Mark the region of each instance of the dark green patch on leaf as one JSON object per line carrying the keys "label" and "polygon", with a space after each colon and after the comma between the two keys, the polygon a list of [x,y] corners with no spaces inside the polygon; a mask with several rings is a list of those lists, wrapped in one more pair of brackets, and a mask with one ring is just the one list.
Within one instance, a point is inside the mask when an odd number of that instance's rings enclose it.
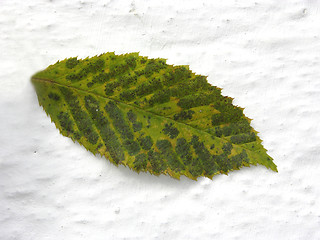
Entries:
{"label": "dark green patch on leaf", "polygon": [[217,170],[214,161],[212,161],[212,157],[210,153],[205,146],[204,143],[199,141],[199,136],[193,135],[191,141],[192,147],[193,145],[194,150],[198,157],[199,161],[201,161],[202,165],[203,165],[204,169],[208,175],[211,175]]}
{"label": "dark green patch on leaf", "polygon": [[162,129],[162,132],[169,136],[172,139],[176,138],[178,136],[179,132],[180,131],[176,128],[172,126],[174,125],[171,123],[169,124],[165,124],[165,128]]}
{"label": "dark green patch on leaf", "polygon": [[128,140],[128,139],[124,141],[124,145],[130,155],[137,155],[135,154],[139,153],[140,149],[140,147],[138,143],[137,142],[133,140]]}
{"label": "dark green patch on leaf", "polygon": [[230,139],[233,144],[240,144],[256,141],[256,136],[254,132],[253,132],[246,134],[242,134],[231,136],[231,139]]}
{"label": "dark green patch on leaf", "polygon": [[95,120],[95,124],[100,133],[101,137],[105,144],[106,148],[110,154],[114,162],[118,164],[124,160],[124,154],[119,140],[115,133],[112,129],[109,122],[100,109],[100,104],[93,96],[89,95],[85,97],[85,106],[88,111],[91,115],[94,120]]}
{"label": "dark green patch on leaf", "polygon": [[152,106],[154,106],[156,104],[160,104],[170,101],[170,93],[169,91],[161,90],[159,91],[152,95],[152,96],[149,101],[149,105]]}
{"label": "dark green patch on leaf", "polygon": [[123,114],[114,101],[109,101],[105,106],[105,110],[109,115],[112,120],[113,120],[113,124],[115,128],[121,135],[123,139],[127,139],[132,140],[133,138],[133,134],[129,126],[126,122],[124,118]]}
{"label": "dark green patch on leaf", "polygon": [[60,96],[57,94],[52,92],[51,91],[48,95],[49,98],[55,100],[56,101],[60,100]]}
{"label": "dark green patch on leaf", "polygon": [[135,158],[134,164],[134,168],[138,171],[143,170],[145,170],[147,165],[147,155],[144,153],[142,153],[138,155]]}
{"label": "dark green patch on leaf", "polygon": [[146,76],[149,77],[154,73],[157,73],[162,69],[166,67],[165,61],[164,60],[150,59],[147,64],[144,70]]}
{"label": "dark green patch on leaf", "polygon": [[150,150],[153,144],[153,141],[151,137],[149,136],[145,136],[147,137],[141,137],[138,139],[140,144],[142,148],[142,149],[146,150]]}
{"label": "dark green patch on leaf", "polygon": [[60,121],[60,125],[68,132],[73,132],[73,122],[70,118],[69,114],[64,112],[60,112],[57,117],[58,117],[59,121]]}
{"label": "dark green patch on leaf", "polygon": [[174,120],[186,120],[190,119],[188,120],[192,119],[192,116],[195,112],[191,110],[182,110],[182,111],[174,115]]}
{"label": "dark green patch on leaf", "polygon": [[242,152],[236,155],[231,157],[230,159],[231,163],[235,166],[234,167],[239,169],[239,168],[245,164],[248,164],[249,163],[249,159],[247,154],[245,150],[243,148]]}
{"label": "dark green patch on leaf", "polygon": [[140,131],[142,128],[142,123],[138,121],[137,122],[137,117],[135,113],[134,114],[132,110],[129,110],[129,112],[127,112],[127,116],[128,120],[132,123],[132,125],[134,132]]}
{"label": "dark green patch on leaf", "polygon": [[249,123],[247,119],[238,122],[232,123],[228,126],[224,126],[222,129],[222,132],[224,136],[237,135],[237,134],[250,132],[252,128],[251,128]]}
{"label": "dark green patch on leaf", "polygon": [[185,165],[189,165],[190,164],[192,160],[192,156],[191,152],[190,145],[185,138],[179,138],[177,139],[177,143],[175,149],[175,150],[182,160]]}
{"label": "dark green patch on leaf", "polygon": [[223,152],[227,154],[227,155],[231,154],[231,151],[233,147],[231,143],[227,142],[228,143],[224,144],[222,148]]}
{"label": "dark green patch on leaf", "polygon": [[163,158],[160,153],[156,151],[150,150],[148,153],[148,162],[149,160],[152,167],[152,171],[153,169],[154,173],[158,174],[164,171],[167,167],[166,161],[165,163],[163,159]]}
{"label": "dark green patch on leaf", "polygon": [[78,66],[79,60],[77,60],[76,56],[75,58],[71,58],[66,61],[66,67],[70,69],[74,68],[77,64]]}
{"label": "dark green patch on leaf", "polygon": [[184,169],[184,165],[180,162],[176,154],[173,150],[171,143],[167,140],[158,140],[156,143],[157,148],[161,151],[162,154],[166,157],[168,164],[173,171],[179,172],[179,171]]}
{"label": "dark green patch on leaf", "polygon": [[96,131],[93,129],[92,118],[89,117],[88,113],[83,110],[80,105],[77,96],[73,94],[73,92],[65,87],[60,87],[60,90],[69,106],[72,114],[73,119],[75,120],[79,130],[87,139],[91,144],[96,144],[98,140],[99,137]]}

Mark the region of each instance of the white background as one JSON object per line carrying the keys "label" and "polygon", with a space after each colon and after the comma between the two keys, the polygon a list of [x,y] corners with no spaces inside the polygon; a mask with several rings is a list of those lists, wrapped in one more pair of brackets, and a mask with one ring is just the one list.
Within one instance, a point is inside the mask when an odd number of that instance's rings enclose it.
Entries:
{"label": "white background", "polygon": [[[68,0],[32,1],[0,0],[0,239],[48,240],[61,239],[275,239],[320,239],[320,126],[320,2],[316,0],[232,1],[146,1],[86,1]],[[252,126],[258,131],[264,145],[278,167],[279,172],[275,173],[261,166],[254,166],[216,177],[212,181],[203,177],[196,182],[184,177],[179,181],[166,176],[156,177],[146,173],[138,174],[122,166],[117,168],[104,158],[92,155],[78,144],[60,134],[38,103],[35,92],[30,82],[31,75],[60,59],[76,56],[82,57],[98,55],[110,51],[117,53],[138,52],[143,56],[166,58],[169,64],[187,64],[197,74],[207,75],[209,82],[223,89],[223,94],[235,98],[234,104],[244,107],[246,116],[253,119]]]}

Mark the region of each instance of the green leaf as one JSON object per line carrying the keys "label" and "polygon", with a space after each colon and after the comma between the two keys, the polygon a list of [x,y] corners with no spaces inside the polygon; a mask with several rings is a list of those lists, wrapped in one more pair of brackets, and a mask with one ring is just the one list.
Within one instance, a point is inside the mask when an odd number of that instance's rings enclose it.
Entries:
{"label": "green leaf", "polygon": [[81,60],[71,58],[58,62],[44,70],[35,74],[32,79],[38,97],[39,103],[50,117],[62,134],[78,142],[94,154],[98,153],[104,156],[116,165],[122,164],[138,172],[145,171],[155,175],[164,174],[177,178],[183,175],[195,180],[200,176],[212,177],[217,174],[226,174],[230,171],[246,166],[261,164],[277,172],[276,166],[262,145],[257,133],[250,125],[250,119],[244,116],[243,109],[232,104],[232,98],[221,96],[221,89],[209,84],[205,76],[198,75],[189,70],[187,66],[175,66],[166,64],[166,59],[150,59],[140,56],[136,53],[117,55],[113,53],[106,53],[101,55]]}

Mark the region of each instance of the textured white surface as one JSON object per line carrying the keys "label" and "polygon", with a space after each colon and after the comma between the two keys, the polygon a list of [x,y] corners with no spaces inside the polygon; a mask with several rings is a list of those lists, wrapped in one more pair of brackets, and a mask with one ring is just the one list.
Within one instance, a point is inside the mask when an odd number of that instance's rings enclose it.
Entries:
{"label": "textured white surface", "polygon": [[[320,239],[320,126],[320,2],[316,0],[294,1],[139,1],[85,1],[69,0],[31,1],[1,0],[0,5],[0,48],[1,52],[0,83],[0,240],[22,239],[27,240],[38,239],[195,239]],[[94,156],[78,145],[60,134],[43,110],[38,105],[36,95],[30,83],[30,75],[61,59],[73,56],[83,57],[96,55],[108,51],[114,51],[118,54],[137,51],[146,56],[167,58],[170,64],[188,64],[195,73],[206,75],[212,84],[223,88],[223,94],[235,98],[234,103],[245,108],[245,115],[254,119],[252,123],[278,167],[279,174],[260,166],[242,169],[226,175],[214,177],[213,181],[203,178],[196,182],[183,177],[180,181],[164,176],[157,177],[142,173],[138,174],[124,167],[115,167],[105,159]]]}

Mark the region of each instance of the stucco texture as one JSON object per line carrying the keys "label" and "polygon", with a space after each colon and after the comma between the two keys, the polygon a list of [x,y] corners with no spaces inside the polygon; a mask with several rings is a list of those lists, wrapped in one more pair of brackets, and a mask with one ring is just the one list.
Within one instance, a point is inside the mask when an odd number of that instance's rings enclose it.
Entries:
{"label": "stucco texture", "polygon": [[[0,4],[0,46],[1,50],[0,85],[0,240],[107,239],[320,239],[320,126],[320,2],[316,0],[294,1],[239,1],[235,0],[219,1],[118,1],[38,0],[30,1],[2,0]],[[244,113],[253,120],[252,124],[278,168],[278,174],[260,166],[253,166],[209,179],[203,178],[193,181],[184,177],[179,181],[166,176],[153,176],[147,173],[138,174],[123,166],[117,167],[104,158],[93,155],[70,139],[62,136],[37,102],[36,94],[30,82],[31,75],[64,58],[76,56],[80,58],[113,51],[117,54],[139,51],[142,56],[166,58],[169,64],[190,65],[190,69],[198,74],[207,75],[210,83],[223,89],[222,94],[234,98],[234,104],[244,108]]]}

